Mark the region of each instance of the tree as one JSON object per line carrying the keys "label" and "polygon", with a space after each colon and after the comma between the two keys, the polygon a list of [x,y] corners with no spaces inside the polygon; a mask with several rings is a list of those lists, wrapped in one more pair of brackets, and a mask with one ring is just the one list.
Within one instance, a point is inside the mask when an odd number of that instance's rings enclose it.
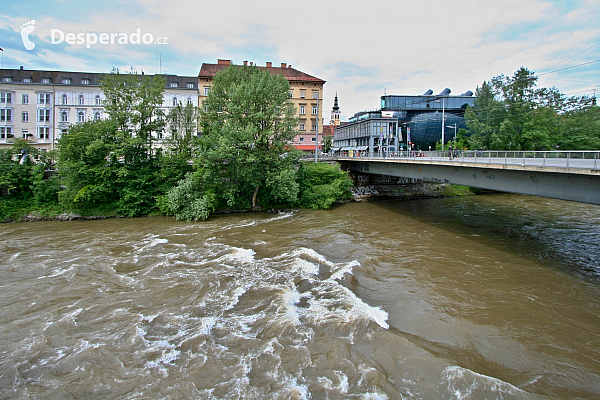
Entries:
{"label": "tree", "polygon": [[91,121],[71,126],[66,134],[63,134],[58,143],[59,151],[58,168],[65,187],[60,194],[61,201],[69,208],[80,211],[91,212],[106,210],[129,216],[145,215],[155,208],[160,186],[156,184],[159,167],[157,156],[153,150],[153,140],[155,133],[163,128],[164,121],[161,109],[165,82],[161,77],[152,78],[135,74],[120,74],[114,69],[100,84],[106,96],[105,109],[108,115],[107,121]]}
{"label": "tree", "polygon": [[324,135],[322,141],[322,148],[324,153],[329,153],[331,150],[333,146],[333,136],[329,135]]}
{"label": "tree", "polygon": [[205,109],[201,113],[202,136],[199,157],[196,162],[201,166],[203,186],[214,191],[223,206],[239,209],[256,208],[262,200],[262,205],[291,203],[297,200],[297,191],[294,166],[298,157],[289,144],[295,135],[294,128],[297,124],[294,108],[289,98],[289,82],[281,75],[274,75],[255,67],[235,66],[224,69],[215,76],[211,90],[204,104]]}

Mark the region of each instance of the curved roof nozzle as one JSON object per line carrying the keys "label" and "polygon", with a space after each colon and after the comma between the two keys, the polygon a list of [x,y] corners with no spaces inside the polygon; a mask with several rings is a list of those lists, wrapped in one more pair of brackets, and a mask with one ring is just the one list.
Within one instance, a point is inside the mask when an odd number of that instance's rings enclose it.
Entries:
{"label": "curved roof nozzle", "polygon": [[473,92],[469,90],[468,91],[460,95],[463,96],[473,96]]}
{"label": "curved roof nozzle", "polygon": [[427,90],[423,95],[428,96],[433,94],[433,90],[431,89]]}
{"label": "curved roof nozzle", "polygon": [[447,88],[446,88],[437,96],[446,96],[450,94],[451,93],[451,89]]}

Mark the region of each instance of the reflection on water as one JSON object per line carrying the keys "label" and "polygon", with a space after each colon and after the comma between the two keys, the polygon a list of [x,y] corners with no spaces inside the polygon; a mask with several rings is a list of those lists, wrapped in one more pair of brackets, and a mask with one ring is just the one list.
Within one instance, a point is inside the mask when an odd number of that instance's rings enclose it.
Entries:
{"label": "reflection on water", "polygon": [[491,195],[465,198],[350,204],[330,210],[218,216],[202,223],[184,223],[165,218],[0,225],[0,303],[1,307],[0,398],[190,398],[371,399],[430,398],[463,399],[594,398],[600,389],[600,207],[515,195]]}

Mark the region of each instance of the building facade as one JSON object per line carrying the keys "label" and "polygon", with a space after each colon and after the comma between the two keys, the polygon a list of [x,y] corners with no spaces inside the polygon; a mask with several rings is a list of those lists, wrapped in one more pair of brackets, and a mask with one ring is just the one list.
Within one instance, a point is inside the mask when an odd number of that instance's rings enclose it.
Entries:
{"label": "building facade", "polygon": [[[254,66],[268,71],[273,74],[281,74],[287,79],[290,85],[290,97],[296,109],[296,116],[299,120],[298,133],[294,139],[292,145],[301,150],[314,152],[316,147],[321,148],[322,134],[322,111],[323,88],[325,81],[295,69],[285,63],[281,63],[280,66],[273,66],[272,62],[267,62],[265,66],[258,66],[252,62],[244,61],[242,66]],[[198,78],[199,91],[198,102],[201,105],[208,95],[215,75],[223,69],[237,65],[228,60],[219,59],[216,64],[202,63]],[[317,131],[320,133],[317,139]]]}
{"label": "building facade", "polygon": [[462,128],[466,128],[464,113],[467,107],[474,105],[475,98],[470,90],[456,97],[449,94],[451,90],[447,88],[438,95],[432,95],[433,91],[429,89],[425,94],[418,96],[394,95],[387,95],[381,96],[381,116],[384,117],[397,119],[408,142],[414,143],[417,149],[428,150],[430,145],[434,149],[437,142],[443,139],[444,143],[454,139],[456,132]]}
{"label": "building facade", "polygon": [[[0,69],[0,149],[10,147],[16,138],[25,139],[34,147],[42,151],[53,149],[60,135],[66,132],[70,125],[84,122],[88,120],[97,120],[105,117],[103,104],[104,95],[99,84],[104,74],[98,73],[34,70],[20,69]],[[169,109],[180,103],[198,105],[198,87],[197,76],[160,75],[167,81],[163,97],[163,111],[168,113]],[[156,140],[162,139],[163,132],[155,132]]]}

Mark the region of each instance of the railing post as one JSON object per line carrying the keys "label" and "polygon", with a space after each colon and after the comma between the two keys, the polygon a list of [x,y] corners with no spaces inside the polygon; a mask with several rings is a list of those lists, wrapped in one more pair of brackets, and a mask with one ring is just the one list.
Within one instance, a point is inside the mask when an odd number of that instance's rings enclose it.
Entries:
{"label": "railing post", "polygon": [[570,152],[567,152],[567,168],[569,168]]}
{"label": "railing post", "polygon": [[543,165],[545,168],[546,156],[546,152],[544,152],[543,155]]}

